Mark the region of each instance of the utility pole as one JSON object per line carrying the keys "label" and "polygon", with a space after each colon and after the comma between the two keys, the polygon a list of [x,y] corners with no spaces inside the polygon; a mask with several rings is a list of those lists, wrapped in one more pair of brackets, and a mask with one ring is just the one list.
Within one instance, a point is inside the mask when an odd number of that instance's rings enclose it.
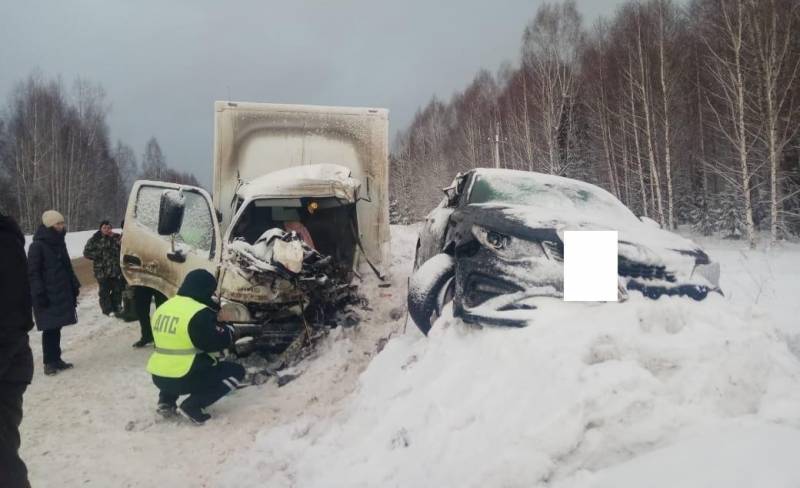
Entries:
{"label": "utility pole", "polygon": [[493,160],[495,168],[501,168],[500,159],[500,144],[508,141],[504,140],[501,140],[500,133],[500,126],[499,122],[496,118],[494,123],[495,127],[495,132],[494,136],[491,136],[486,139],[488,142],[492,144]]}
{"label": "utility pole", "polygon": [[500,168],[500,154],[499,150],[500,142],[500,132],[499,123],[495,119],[495,134],[493,144],[494,164],[495,168]]}

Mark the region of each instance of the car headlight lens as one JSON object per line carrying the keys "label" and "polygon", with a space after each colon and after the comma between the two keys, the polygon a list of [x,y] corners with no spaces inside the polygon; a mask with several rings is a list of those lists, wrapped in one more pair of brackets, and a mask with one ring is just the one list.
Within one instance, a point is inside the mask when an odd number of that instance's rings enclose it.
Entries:
{"label": "car headlight lens", "polygon": [[528,258],[544,256],[544,252],[540,243],[526,240],[506,235],[499,232],[476,225],[472,227],[472,233],[481,245],[500,256],[509,260],[519,260]]}

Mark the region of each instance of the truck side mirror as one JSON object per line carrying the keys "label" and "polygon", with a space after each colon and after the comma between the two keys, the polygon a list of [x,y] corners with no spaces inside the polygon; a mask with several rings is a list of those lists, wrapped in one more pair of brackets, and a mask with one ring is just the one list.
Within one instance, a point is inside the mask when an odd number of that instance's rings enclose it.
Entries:
{"label": "truck side mirror", "polygon": [[157,229],[158,235],[173,235],[178,233],[181,227],[184,215],[185,203],[185,198],[180,190],[167,190],[162,193],[160,200],[158,225]]}

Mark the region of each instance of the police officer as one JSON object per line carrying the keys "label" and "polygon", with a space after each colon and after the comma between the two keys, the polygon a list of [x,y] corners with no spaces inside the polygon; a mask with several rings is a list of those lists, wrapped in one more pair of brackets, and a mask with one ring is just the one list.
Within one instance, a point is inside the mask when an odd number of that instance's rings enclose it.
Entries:
{"label": "police officer", "polygon": [[[203,410],[237,387],[246,373],[241,365],[231,362],[219,362],[209,353],[222,350],[232,345],[237,338],[236,329],[231,326],[219,327],[216,321],[216,306],[211,298],[217,284],[215,278],[206,270],[199,269],[189,272],[176,295],[157,308],[151,320],[155,349],[148,362],[147,369],[152,375],[153,381],[159,390],[158,412],[167,417],[177,412],[197,424],[202,424],[211,417]],[[176,403],[180,395],[189,395],[177,408]]]}

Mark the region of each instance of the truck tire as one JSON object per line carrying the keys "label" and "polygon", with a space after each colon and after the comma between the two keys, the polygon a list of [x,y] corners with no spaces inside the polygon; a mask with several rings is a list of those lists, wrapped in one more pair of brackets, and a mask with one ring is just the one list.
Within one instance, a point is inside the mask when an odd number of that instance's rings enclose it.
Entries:
{"label": "truck tire", "polygon": [[447,254],[441,253],[432,257],[418,268],[412,275],[409,281],[409,288],[407,301],[409,314],[417,327],[427,336],[431,326],[431,317],[437,310],[437,301],[443,288],[454,275],[455,263],[453,257]]}

